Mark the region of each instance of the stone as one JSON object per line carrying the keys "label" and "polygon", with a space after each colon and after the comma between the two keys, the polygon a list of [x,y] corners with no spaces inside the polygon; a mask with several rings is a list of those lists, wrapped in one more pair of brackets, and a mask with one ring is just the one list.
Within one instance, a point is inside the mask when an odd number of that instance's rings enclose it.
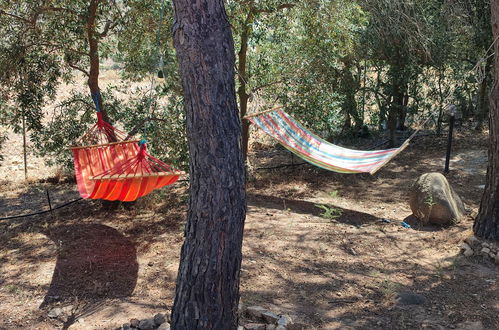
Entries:
{"label": "stone", "polygon": [[463,242],[461,247],[461,251],[463,251],[463,255],[467,257],[469,257],[473,255],[474,254],[473,250],[468,243],[464,242]]}
{"label": "stone", "polygon": [[267,324],[265,330],[275,330],[277,326],[274,324]]}
{"label": "stone", "polygon": [[261,319],[262,317],[262,313],[266,312],[267,310],[264,308],[260,306],[249,306],[246,310],[247,313],[249,317],[256,319]]}
{"label": "stone", "polygon": [[464,256],[466,257],[470,257],[474,255],[474,251],[471,249],[467,250],[466,249],[463,253]]}
{"label": "stone", "polygon": [[164,314],[160,313],[159,313],[155,315],[153,319],[156,326],[158,326],[166,322],[166,318]]}
{"label": "stone", "polygon": [[423,295],[411,292],[400,292],[396,297],[396,301],[397,305],[421,305],[425,303],[426,299]]}
{"label": "stone", "polygon": [[277,325],[286,327],[291,324],[293,323],[291,317],[288,315],[281,315],[278,321],[277,320]]}
{"label": "stone", "polygon": [[461,246],[461,250],[465,251],[471,249],[472,249],[469,244],[468,244],[465,242],[463,242]]}
{"label": "stone", "polygon": [[122,325],[121,329],[124,330],[130,330],[132,329],[129,323],[126,323]]}
{"label": "stone", "polygon": [[247,330],[266,330],[266,324],[258,323],[247,323],[249,324],[244,325],[244,329]]}
{"label": "stone", "polygon": [[280,316],[270,311],[267,311],[262,313],[262,316],[266,323],[270,324],[274,324],[279,320]]}
{"label": "stone", "polygon": [[472,247],[478,244],[479,243],[479,239],[473,235],[465,239],[465,241],[468,245]]}
{"label": "stone", "polygon": [[61,308],[63,313],[69,315],[71,315],[73,313],[73,309],[74,309],[73,305],[69,305]]}
{"label": "stone", "polygon": [[50,318],[57,318],[62,315],[63,311],[61,308],[57,307],[49,311],[48,316]]}
{"label": "stone", "polygon": [[131,319],[130,322],[130,326],[133,328],[138,328],[140,321],[137,319]]}
{"label": "stone", "polygon": [[467,322],[463,322],[456,325],[456,329],[459,330],[484,330],[484,327],[481,321],[465,321]]}
{"label": "stone", "polygon": [[488,256],[490,252],[490,249],[487,247],[485,247],[481,249],[480,252],[481,255]]}
{"label": "stone", "polygon": [[442,225],[455,223],[462,219],[466,213],[464,205],[461,199],[450,185],[445,177],[439,173],[425,173],[419,177],[413,185],[410,192],[409,201],[410,206],[413,213],[422,223],[430,223]]}
{"label": "stone", "polygon": [[143,330],[153,330],[156,326],[154,319],[144,319],[139,322],[138,329]]}
{"label": "stone", "polygon": [[170,324],[167,322],[162,323],[160,326],[159,326],[157,330],[170,330]]}

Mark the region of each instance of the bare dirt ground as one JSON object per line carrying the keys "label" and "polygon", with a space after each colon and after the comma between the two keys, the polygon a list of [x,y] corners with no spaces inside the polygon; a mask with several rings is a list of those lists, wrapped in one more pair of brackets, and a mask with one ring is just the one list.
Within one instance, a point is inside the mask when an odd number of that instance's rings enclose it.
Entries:
{"label": "bare dirt ground", "polygon": [[[287,313],[311,329],[450,329],[465,321],[481,321],[485,329],[499,329],[499,267],[479,258],[464,258],[459,253],[460,242],[471,233],[472,219],[478,209],[485,179],[487,135],[459,129],[453,148],[453,158],[448,179],[469,208],[471,216],[457,225],[443,228],[419,225],[412,217],[407,198],[410,185],[422,173],[443,170],[446,136],[429,136],[417,138],[411,146],[375,176],[337,174],[306,165],[256,171],[248,185],[248,212],[245,230],[241,286],[242,303],[246,305],[260,305],[280,313]],[[133,205],[121,205],[117,210],[103,210],[99,201],[81,201],[48,214],[0,222],[0,329],[114,329],[132,318],[145,318],[171,309],[186,211],[187,184],[180,183],[142,199]],[[15,138],[9,145],[19,153],[1,164],[0,217],[33,212],[47,208],[46,193],[48,189],[55,206],[79,197],[74,183],[54,180],[38,180],[55,175],[53,170],[37,165],[29,171],[33,181],[24,184],[19,149]],[[268,167],[292,162],[289,154],[279,149],[254,150],[251,156],[253,167]],[[396,294],[407,291],[420,294],[426,298],[424,304],[403,306],[395,303]],[[64,320],[48,318],[48,312],[55,306],[71,306],[72,316]],[[332,220],[323,214],[329,210],[338,215]],[[409,230],[400,225],[404,219],[413,225]],[[390,224],[379,220],[390,219]]]}

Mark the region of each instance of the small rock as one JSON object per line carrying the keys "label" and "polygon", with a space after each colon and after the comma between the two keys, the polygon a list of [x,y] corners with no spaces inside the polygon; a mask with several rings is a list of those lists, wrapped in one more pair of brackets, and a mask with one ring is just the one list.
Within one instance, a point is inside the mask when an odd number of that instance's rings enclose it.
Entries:
{"label": "small rock", "polygon": [[490,249],[486,247],[485,247],[481,249],[480,253],[485,256],[488,256],[489,252],[490,254]]}
{"label": "small rock", "polygon": [[49,311],[48,316],[50,318],[58,318],[63,312],[61,308],[56,307]]}
{"label": "small rock", "polygon": [[141,320],[139,323],[138,329],[145,330],[153,330],[156,326],[154,319],[143,319],[145,320]]}
{"label": "small rock", "polygon": [[160,326],[159,326],[157,330],[170,330],[170,324],[167,322],[162,323]]}
{"label": "small rock", "polygon": [[249,316],[255,319],[261,319],[262,317],[262,313],[266,312],[266,309],[260,306],[249,306],[246,311],[248,315]]}
{"label": "small rock", "polygon": [[153,318],[148,318],[150,319],[146,319],[140,320],[139,324],[138,329],[145,330],[151,330],[156,328],[157,326]]}
{"label": "small rock", "polygon": [[474,235],[471,236],[465,239],[465,241],[468,245],[472,247],[478,243],[479,243],[478,237],[477,239]]}
{"label": "small rock", "polygon": [[283,326],[286,327],[291,324],[293,323],[291,317],[288,315],[281,315],[281,316],[277,322],[278,327],[279,326]]}
{"label": "small rock", "polygon": [[138,328],[140,321],[137,319],[131,319],[130,322],[130,326],[133,328]]}
{"label": "small rock", "polygon": [[467,322],[460,323],[456,325],[456,329],[461,330],[483,330],[484,328],[484,327],[481,321],[465,321]]}
{"label": "small rock", "polygon": [[129,323],[124,323],[126,324],[123,324],[121,329],[124,330],[130,330],[132,329]]}
{"label": "small rock", "polygon": [[244,325],[244,329],[247,330],[266,330],[266,324],[258,323],[247,323],[249,324]]}
{"label": "small rock", "polygon": [[244,330],[244,327],[242,326],[238,326],[237,330]]}
{"label": "small rock", "polygon": [[159,313],[155,315],[153,319],[156,326],[162,325],[162,324],[166,322],[165,314]]}
{"label": "small rock", "polygon": [[267,324],[265,330],[275,330],[277,326],[274,324]]}
{"label": "small rock", "polygon": [[402,292],[397,295],[396,300],[397,305],[421,305],[425,303],[426,299],[423,295],[415,293],[409,292]]}
{"label": "small rock", "polygon": [[270,324],[274,324],[278,321],[280,317],[276,314],[270,311],[267,311],[262,313],[262,316],[266,323]]}
{"label": "small rock", "polygon": [[471,249],[470,245],[468,244],[469,243],[463,242],[461,246],[461,250],[465,251]]}
{"label": "small rock", "polygon": [[466,257],[470,257],[474,255],[474,251],[471,249],[467,250],[466,249],[463,253],[464,256]]}
{"label": "small rock", "polygon": [[482,247],[490,248],[490,247],[489,243],[485,242],[482,242],[481,246],[482,244]]}

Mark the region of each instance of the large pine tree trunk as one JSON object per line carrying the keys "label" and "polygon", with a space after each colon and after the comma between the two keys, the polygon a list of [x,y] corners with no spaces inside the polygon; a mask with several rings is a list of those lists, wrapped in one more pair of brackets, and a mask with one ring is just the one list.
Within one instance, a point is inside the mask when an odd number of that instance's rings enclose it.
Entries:
{"label": "large pine tree trunk", "polygon": [[490,97],[490,117],[489,126],[490,134],[489,157],[485,190],[481,201],[480,210],[473,227],[475,234],[480,237],[499,241],[499,44],[496,39],[499,34],[499,0],[491,0],[492,18],[492,26],[495,43],[494,47],[495,53],[494,81]]}
{"label": "large pine tree trunk", "polygon": [[188,216],[185,232],[185,241],[182,248],[172,320],[172,329],[236,329],[243,230],[246,209],[244,168],[241,147],[241,126],[236,102],[234,74],[234,46],[231,31],[222,0],[174,0],[175,20],[173,28],[174,40],[184,92],[190,159],[190,196]]}

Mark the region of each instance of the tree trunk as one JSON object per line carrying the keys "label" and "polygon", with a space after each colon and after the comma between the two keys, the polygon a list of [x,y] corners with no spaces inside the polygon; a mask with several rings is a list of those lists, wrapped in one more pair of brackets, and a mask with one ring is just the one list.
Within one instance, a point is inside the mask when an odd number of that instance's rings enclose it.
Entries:
{"label": "tree trunk", "polygon": [[491,70],[492,64],[492,58],[488,58],[485,65],[485,70],[483,79],[479,87],[478,101],[477,108],[477,112],[476,116],[477,124],[475,128],[477,130],[482,130],[484,122],[488,116],[489,110],[489,78]]}
{"label": "tree trunk", "polygon": [[175,20],[173,27],[174,41],[183,86],[190,157],[190,195],[188,216],[185,232],[185,241],[182,247],[172,319],[172,329],[237,329],[237,309],[239,297],[239,285],[243,231],[246,208],[244,166],[241,148],[241,125],[236,102],[234,74],[234,46],[230,26],[222,0],[174,0]]}
{"label": "tree trunk", "polygon": [[100,64],[99,52],[98,48],[99,44],[99,41],[96,35],[96,19],[99,2],[99,0],[92,0],[89,5],[88,10],[87,27],[86,25],[87,36],[87,40],[89,47],[90,67],[89,71],[89,75],[87,83],[89,88],[92,95],[99,94],[99,100],[100,111],[104,120],[108,123],[110,120],[106,110],[103,105],[102,98],[100,94],[99,82]]}
{"label": "tree trunk", "polygon": [[[489,136],[490,140],[488,165],[485,190],[481,201],[479,213],[475,220],[473,228],[475,235],[487,239],[499,241],[499,42],[494,43],[495,55],[494,81],[490,96]],[[499,34],[499,0],[491,0],[492,25],[494,41]]]}
{"label": "tree trunk", "polygon": [[[246,70],[247,66],[247,56],[249,37],[250,32],[254,18],[254,9],[251,7],[244,23],[240,37],[240,49],[238,53],[238,75],[239,85],[237,93],[239,98],[240,113],[241,119],[247,114],[249,95],[247,92],[247,82],[248,78]],[[242,119],[242,149],[244,160],[246,160],[248,151],[249,141],[249,131],[250,121]]]}

